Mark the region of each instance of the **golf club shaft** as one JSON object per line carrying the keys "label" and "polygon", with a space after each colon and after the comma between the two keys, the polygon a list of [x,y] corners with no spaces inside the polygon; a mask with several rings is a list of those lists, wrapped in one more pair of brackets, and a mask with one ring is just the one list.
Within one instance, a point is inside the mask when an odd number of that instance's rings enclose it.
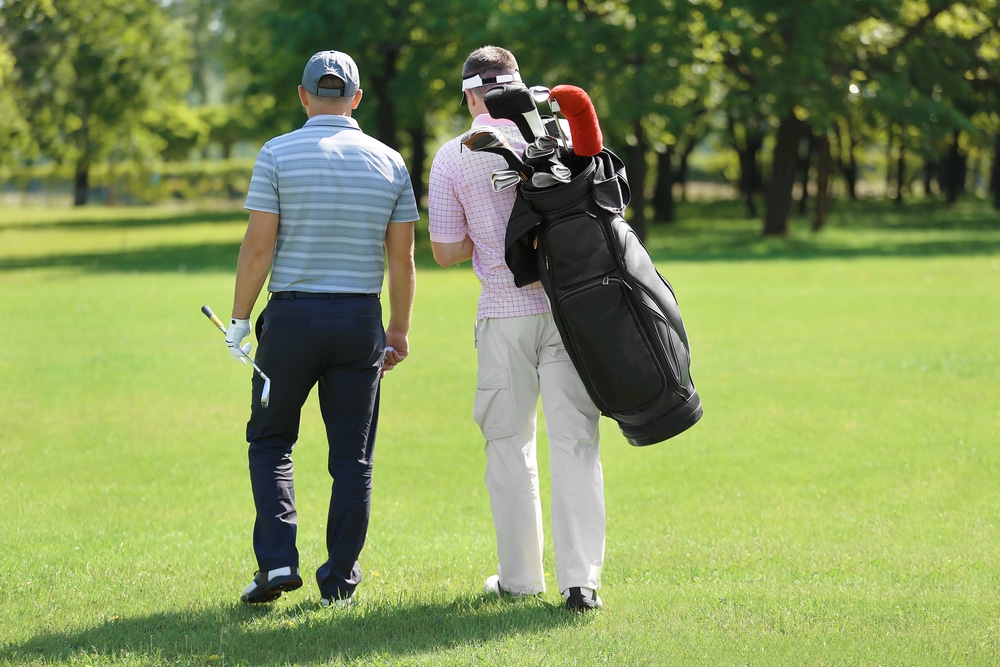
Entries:
{"label": "golf club shaft", "polygon": [[[203,305],[201,311],[226,335],[227,330],[218,317],[217,317],[209,306]],[[245,357],[256,371],[264,380],[270,380],[257,365],[253,359],[246,352],[239,348],[244,357]]]}

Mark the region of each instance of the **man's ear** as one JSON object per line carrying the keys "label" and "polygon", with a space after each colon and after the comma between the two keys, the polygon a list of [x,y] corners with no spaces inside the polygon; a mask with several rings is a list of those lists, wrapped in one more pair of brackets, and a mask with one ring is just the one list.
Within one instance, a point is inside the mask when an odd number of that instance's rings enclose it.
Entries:
{"label": "man's ear", "polygon": [[358,90],[352,98],[351,107],[352,110],[357,108],[362,100],[363,94],[363,90],[359,88]]}
{"label": "man's ear", "polygon": [[308,93],[301,84],[298,87],[298,94],[301,104],[303,108],[308,108],[308,103],[309,99],[308,97]]}

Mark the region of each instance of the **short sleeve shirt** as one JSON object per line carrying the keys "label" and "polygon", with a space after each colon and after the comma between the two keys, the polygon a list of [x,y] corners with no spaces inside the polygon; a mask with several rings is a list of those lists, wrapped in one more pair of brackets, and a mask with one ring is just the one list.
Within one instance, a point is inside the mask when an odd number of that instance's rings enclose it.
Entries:
{"label": "short sleeve shirt", "polygon": [[268,290],[345,293],[379,293],[382,287],[384,276],[384,240],[388,224],[416,221],[419,217],[410,178],[401,154],[361,131],[356,121],[349,116],[321,115],[310,118],[302,128],[267,141],[257,155],[244,208],[280,215],[278,231]]}
{"label": "short sleeve shirt", "polygon": [[[513,188],[497,193],[492,188],[491,175],[492,171],[509,168],[502,156],[482,151],[473,151],[464,147],[457,137],[443,144],[434,159],[430,170],[428,199],[429,235],[432,242],[457,243],[469,236],[474,244],[472,267],[482,286],[477,311],[477,318],[500,318],[549,313],[549,302],[539,282],[520,288],[515,285],[513,276],[505,261],[505,232],[516,194]],[[512,121],[496,119],[484,114],[473,119],[473,127],[488,125],[497,127],[517,154],[522,154],[526,143]]]}

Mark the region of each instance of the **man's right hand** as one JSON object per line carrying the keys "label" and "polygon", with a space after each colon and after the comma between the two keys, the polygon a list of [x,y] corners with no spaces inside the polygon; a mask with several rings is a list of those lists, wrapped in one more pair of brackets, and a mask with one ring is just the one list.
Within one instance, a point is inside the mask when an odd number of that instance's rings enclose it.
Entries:
{"label": "man's right hand", "polygon": [[243,364],[247,364],[246,357],[249,353],[251,346],[250,342],[241,348],[240,346],[243,340],[249,336],[250,332],[250,323],[249,319],[232,319],[226,334],[226,344],[232,356]]}
{"label": "man's right hand", "polygon": [[408,355],[408,338],[406,334],[387,330],[386,332],[387,346],[383,362],[383,374],[388,371],[393,369],[396,365],[404,360]]}

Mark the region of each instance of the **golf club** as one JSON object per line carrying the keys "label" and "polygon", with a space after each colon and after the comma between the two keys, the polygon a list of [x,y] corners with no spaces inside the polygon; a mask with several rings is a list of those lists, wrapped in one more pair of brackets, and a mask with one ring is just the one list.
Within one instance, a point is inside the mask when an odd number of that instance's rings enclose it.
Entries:
{"label": "golf club", "polygon": [[571,145],[564,133],[562,125],[559,120],[555,115],[559,112],[560,108],[557,101],[551,97],[551,90],[543,86],[532,86],[529,89],[536,106],[544,102],[548,104],[549,108],[553,115],[553,122],[559,135],[559,140],[561,147],[567,151],[571,151]]}
{"label": "golf club", "polygon": [[489,90],[483,96],[483,100],[491,116],[495,118],[501,118],[513,121],[526,141],[530,143],[547,134],[531,92],[521,84],[506,84]]}
{"label": "golf club", "polygon": [[477,127],[468,131],[460,138],[460,142],[466,147],[473,151],[481,151],[493,153],[502,156],[510,169],[518,172],[524,180],[528,180],[531,170],[510,146],[501,132],[491,127]]}
{"label": "golf club", "polygon": [[555,103],[554,111],[560,110],[567,119],[573,141],[573,152],[580,156],[595,156],[603,150],[603,137],[595,110],[592,101],[587,93],[581,88],[569,85],[559,85],[552,88],[550,95],[550,104]]}
{"label": "golf club", "polygon": [[558,141],[552,137],[545,136],[537,139],[532,143],[527,145],[524,153],[526,161],[539,158],[546,158],[555,155],[558,145]]}
{"label": "golf club", "polygon": [[[262,407],[266,408],[269,404],[270,386],[270,379],[257,365],[253,359],[249,356],[247,349],[239,348],[243,355],[249,362],[264,381],[260,402]],[[227,330],[219,318],[217,317],[209,306],[205,305],[200,309],[222,332],[223,334],[227,334]]]}
{"label": "golf club", "polygon": [[491,173],[491,184],[495,192],[500,192],[516,186],[525,180],[520,173],[514,170],[498,170]]}

